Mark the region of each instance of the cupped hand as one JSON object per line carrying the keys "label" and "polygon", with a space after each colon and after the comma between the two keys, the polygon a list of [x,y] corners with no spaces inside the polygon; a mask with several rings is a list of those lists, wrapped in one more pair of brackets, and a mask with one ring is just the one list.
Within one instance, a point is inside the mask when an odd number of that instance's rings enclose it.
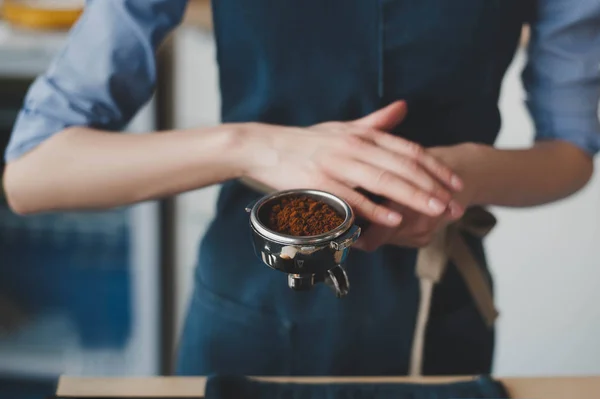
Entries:
{"label": "cupped hand", "polygon": [[328,122],[306,128],[288,127],[263,124],[248,124],[246,133],[251,139],[253,156],[244,176],[278,190],[297,188],[312,188],[330,192],[343,198],[350,204],[358,215],[376,224],[398,226],[402,219],[401,209],[375,203],[360,192],[364,190],[379,195],[407,209],[435,218],[445,213],[454,194],[462,189],[462,181],[452,170],[417,144],[399,137],[386,133],[402,121],[406,114],[405,102],[396,102],[361,119],[349,122]]}
{"label": "cupped hand", "polygon": [[366,251],[373,251],[384,245],[393,245],[402,247],[417,248],[423,247],[429,244],[432,240],[436,232],[451,222],[459,219],[464,213],[461,206],[452,201],[447,209],[442,215],[434,217],[420,213],[396,203],[390,203],[386,204],[387,207],[397,212],[403,216],[401,224],[396,227],[385,226],[374,224],[369,226],[353,247]]}
{"label": "cupped hand", "polygon": [[356,243],[355,248],[367,251],[373,251],[384,245],[392,245],[404,247],[420,248],[429,244],[439,230],[462,217],[466,208],[470,205],[474,192],[475,181],[466,177],[458,163],[462,149],[461,145],[453,147],[440,147],[427,150],[430,154],[443,161],[463,175],[464,187],[460,192],[455,194],[448,207],[441,215],[435,216],[426,215],[397,203],[389,202],[386,206],[396,212],[400,213],[403,217],[401,224],[396,227],[377,225],[369,226]]}

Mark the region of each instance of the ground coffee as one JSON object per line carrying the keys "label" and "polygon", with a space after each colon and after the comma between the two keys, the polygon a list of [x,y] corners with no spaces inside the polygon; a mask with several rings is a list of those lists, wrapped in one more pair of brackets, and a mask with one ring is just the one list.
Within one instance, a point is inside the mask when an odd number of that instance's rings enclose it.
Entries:
{"label": "ground coffee", "polygon": [[272,207],[269,217],[269,228],[279,233],[294,236],[312,236],[322,234],[330,231],[341,225],[344,219],[334,208],[324,202],[315,199],[308,196],[292,196],[282,198],[279,202]]}

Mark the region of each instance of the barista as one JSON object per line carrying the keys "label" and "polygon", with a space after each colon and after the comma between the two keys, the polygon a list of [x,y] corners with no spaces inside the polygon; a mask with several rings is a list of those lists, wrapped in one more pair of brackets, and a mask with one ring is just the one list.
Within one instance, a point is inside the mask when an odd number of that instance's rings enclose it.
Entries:
{"label": "barista", "polygon": [[[154,52],[168,33],[180,23],[187,2],[183,0],[91,0],[71,33],[66,47],[32,86],[17,121],[6,154],[5,188],[11,207],[20,214],[81,208],[102,209],[168,196],[222,182],[217,213],[201,243],[194,291],[180,345],[178,371],[183,374],[236,373],[251,375],[378,375],[406,374],[420,288],[414,275],[416,248],[426,244],[437,229],[458,218],[471,205],[532,206],[564,198],[583,188],[593,172],[592,156],[600,149],[600,132],[597,111],[600,89],[600,3],[596,0],[580,0],[576,6],[562,0],[467,1],[458,4],[444,0],[420,1],[218,0],[213,8],[222,101],[222,125],[146,135],[115,135],[150,97],[156,76]],[[318,188],[344,197],[371,226],[346,264],[354,285],[349,296],[340,301],[324,286],[306,295],[295,294],[286,287],[284,274],[272,272],[253,256],[244,206],[261,195],[239,181],[243,177],[277,189]],[[484,325],[461,278],[450,266],[433,297],[424,366],[425,374],[467,374],[490,372],[495,333]],[[492,147],[501,124],[497,104],[502,79],[518,44],[522,25],[529,21],[532,27],[528,64],[523,74],[528,106],[536,128],[536,144],[522,150],[503,150]],[[471,236],[467,243],[485,266],[481,241]],[[375,203],[364,191],[385,199]]]}

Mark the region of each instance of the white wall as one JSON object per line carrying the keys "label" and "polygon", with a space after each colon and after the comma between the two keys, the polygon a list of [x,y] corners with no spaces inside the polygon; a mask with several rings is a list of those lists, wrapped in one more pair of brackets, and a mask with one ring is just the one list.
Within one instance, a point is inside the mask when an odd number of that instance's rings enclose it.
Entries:
{"label": "white wall", "polygon": [[[581,374],[600,373],[600,345],[596,342],[600,336],[600,294],[595,289],[600,279],[600,173],[596,173],[591,183],[580,193],[559,203],[532,209],[495,209],[500,225],[489,237],[488,246],[490,262],[496,277],[498,305],[502,313],[499,325],[498,346],[495,371],[499,374]],[[523,54],[518,54],[504,82],[501,104],[504,125],[497,144],[502,147],[514,147],[530,144],[534,131],[522,103],[523,95],[519,75],[524,63]],[[595,165],[600,170],[599,157]]]}
{"label": "white wall", "polygon": [[[496,278],[497,300],[501,313],[495,371],[498,375],[575,374],[600,373],[600,347],[594,337],[600,337],[600,295],[593,291],[600,278],[600,178],[597,174],[592,182],[584,191],[568,200],[548,206],[523,210],[495,209],[499,224],[488,239],[489,258]],[[181,55],[178,67],[177,95],[178,105],[177,121],[180,128],[217,124],[219,103],[214,58],[214,48],[211,37],[186,28],[179,33],[178,46]],[[180,310],[178,316],[181,321],[191,286],[191,275],[195,260],[198,240],[211,217],[214,208],[215,188],[209,188],[180,196],[178,218],[181,223],[178,236]],[[501,100],[503,127],[499,140],[499,147],[515,147],[527,145],[532,141],[532,127],[522,103],[522,91],[518,75],[523,63],[523,56],[519,54],[506,79]]]}

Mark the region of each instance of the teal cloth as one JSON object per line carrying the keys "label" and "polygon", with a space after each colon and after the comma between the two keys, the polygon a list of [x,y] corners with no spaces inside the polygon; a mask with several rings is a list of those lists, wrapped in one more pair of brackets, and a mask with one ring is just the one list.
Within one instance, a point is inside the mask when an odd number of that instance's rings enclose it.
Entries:
{"label": "teal cloth", "polygon": [[238,376],[216,375],[208,378],[205,394],[205,399],[367,399],[463,399],[486,398],[492,399],[509,398],[506,390],[502,384],[486,376],[481,376],[469,381],[439,384],[391,383],[380,384],[370,383],[301,384],[295,383],[277,383],[252,380],[246,377]]}

